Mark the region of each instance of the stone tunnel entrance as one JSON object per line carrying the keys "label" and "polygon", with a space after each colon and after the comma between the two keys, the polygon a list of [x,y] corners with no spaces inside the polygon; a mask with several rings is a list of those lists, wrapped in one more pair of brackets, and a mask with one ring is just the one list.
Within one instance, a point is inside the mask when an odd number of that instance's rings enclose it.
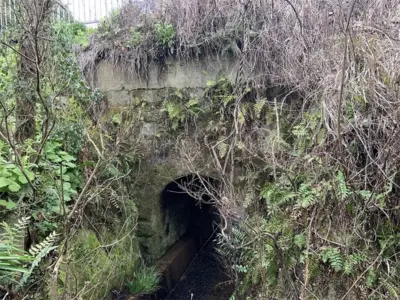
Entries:
{"label": "stone tunnel entrance", "polygon": [[216,184],[214,180],[207,178],[190,175],[178,179],[168,184],[161,193],[161,208],[164,227],[164,234],[168,240],[177,240],[182,236],[186,234],[195,237],[197,244],[202,245],[215,231],[219,222],[217,211],[210,203],[210,196]]}
{"label": "stone tunnel entrance", "polygon": [[219,220],[217,210],[210,202],[212,194],[217,186],[217,182],[210,178],[189,175],[175,180],[166,185],[161,194],[160,200],[163,226],[163,237],[173,246],[155,263],[162,274],[162,279],[160,287],[153,299],[169,299],[173,300],[186,299],[230,299],[225,288],[223,296],[215,294],[215,285],[227,280],[221,261],[215,251],[213,243],[217,233]]}

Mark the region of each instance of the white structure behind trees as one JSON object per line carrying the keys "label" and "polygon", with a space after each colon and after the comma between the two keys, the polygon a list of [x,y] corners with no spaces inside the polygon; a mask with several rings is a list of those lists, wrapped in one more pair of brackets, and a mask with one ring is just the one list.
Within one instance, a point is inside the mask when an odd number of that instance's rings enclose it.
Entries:
{"label": "white structure behind trees", "polygon": [[[54,19],[63,19],[69,22],[74,20],[91,26],[95,26],[104,18],[111,14],[115,10],[120,8],[125,3],[130,1],[128,0],[59,0],[55,0],[56,4],[54,10]],[[18,12],[19,2],[22,0],[0,0],[0,21],[1,29],[3,29],[16,21],[16,15]],[[33,2],[38,1],[45,1],[43,0],[32,0]]]}

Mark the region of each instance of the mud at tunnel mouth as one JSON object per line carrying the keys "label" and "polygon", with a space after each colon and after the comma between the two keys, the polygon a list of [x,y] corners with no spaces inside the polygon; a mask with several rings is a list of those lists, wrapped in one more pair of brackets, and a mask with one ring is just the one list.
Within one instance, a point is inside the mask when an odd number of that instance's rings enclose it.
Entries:
{"label": "mud at tunnel mouth", "polygon": [[215,250],[215,241],[218,231],[218,225],[220,221],[218,210],[213,204],[213,198],[217,195],[218,183],[215,179],[193,175],[189,175],[177,179],[166,185],[162,192],[160,197],[164,229],[164,233],[170,240],[177,239],[176,243],[157,261],[156,265],[162,274],[160,288],[150,299],[166,299],[170,300],[189,299],[206,300],[210,299],[217,300],[228,299],[234,290],[222,286],[229,280],[222,259]]}

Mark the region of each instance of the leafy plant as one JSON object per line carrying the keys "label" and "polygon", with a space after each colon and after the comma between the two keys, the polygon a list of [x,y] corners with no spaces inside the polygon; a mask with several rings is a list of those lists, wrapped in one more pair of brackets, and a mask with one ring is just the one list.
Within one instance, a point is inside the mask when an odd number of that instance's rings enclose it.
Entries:
{"label": "leafy plant", "polygon": [[[70,248],[67,253],[68,259],[62,266],[63,272],[70,269],[70,275],[78,279],[75,281],[69,281],[65,274],[60,277],[59,288],[63,291],[67,291],[71,293],[76,293],[76,291],[83,291],[86,299],[101,299],[107,296],[112,288],[123,288],[126,282],[127,278],[134,278],[134,272],[139,253],[137,241],[130,238],[134,225],[129,221],[131,216],[123,218],[122,222],[114,216],[114,227],[122,231],[111,231],[109,227],[105,227],[101,242],[94,232],[86,229],[80,229],[70,242]],[[115,223],[119,225],[122,224],[123,227],[115,226]]]}
{"label": "leafy plant", "polygon": [[155,26],[155,31],[157,42],[157,44],[161,47],[165,49],[169,49],[169,50],[172,54],[174,51],[173,44],[174,46],[174,40],[176,35],[176,31],[173,25],[168,23],[156,23]]}
{"label": "leafy plant", "polygon": [[199,113],[203,111],[200,107],[199,100],[195,99],[196,98],[191,98],[187,95],[183,94],[180,90],[176,90],[175,92],[170,95],[168,99],[164,102],[163,106],[162,111],[167,113],[170,120],[172,124],[172,129],[176,130],[185,120],[191,120],[189,119],[197,117]]}
{"label": "leafy plant", "polygon": [[357,272],[362,263],[368,260],[368,258],[362,253],[355,253],[348,255],[345,260],[343,267],[343,272],[345,275],[349,275]]}
{"label": "leafy plant", "polygon": [[126,42],[126,46],[129,47],[137,47],[141,44],[142,40],[142,38],[141,34],[135,27],[131,27],[130,30],[130,37],[128,41]]}
{"label": "leafy plant", "polygon": [[59,43],[64,47],[68,49],[73,44],[81,46],[83,49],[87,48],[90,44],[89,42],[87,29],[85,25],[80,23],[75,23],[77,22],[70,23],[66,21],[60,21],[54,23],[52,27],[54,34],[57,38]]}
{"label": "leafy plant", "polygon": [[312,205],[317,201],[319,196],[320,196],[317,190],[309,183],[302,183],[299,188],[299,199],[301,207],[306,208],[307,208]]}
{"label": "leafy plant", "polygon": [[18,165],[6,158],[9,150],[4,144],[0,147],[2,151],[0,154],[0,192],[9,193],[16,193],[20,191],[22,187],[28,185],[28,181],[32,182],[35,178],[35,174],[32,170],[34,164],[30,163],[28,156],[24,156],[22,160],[23,165],[21,166]]}
{"label": "leafy plant", "polygon": [[337,182],[338,182],[337,189],[337,193],[339,197],[340,200],[342,201],[346,200],[349,195],[350,197],[351,192],[349,188],[347,186],[345,177],[343,173],[344,172],[338,171],[336,178]]}

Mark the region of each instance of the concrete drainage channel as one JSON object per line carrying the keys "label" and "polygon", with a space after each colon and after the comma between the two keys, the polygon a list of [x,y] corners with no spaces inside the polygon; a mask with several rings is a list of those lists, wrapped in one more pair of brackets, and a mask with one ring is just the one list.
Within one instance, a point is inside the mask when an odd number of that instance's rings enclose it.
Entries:
{"label": "concrete drainage channel", "polygon": [[196,255],[199,247],[196,242],[196,239],[188,234],[185,234],[161,259],[160,258],[156,264],[162,275],[162,279],[160,284],[160,288],[158,292],[151,298],[156,300],[160,299],[164,299],[168,294],[175,286],[177,284],[187,268]]}
{"label": "concrete drainage channel", "polygon": [[[162,255],[155,263],[162,275],[159,290],[153,295],[144,297],[140,299],[163,300],[228,300],[233,292],[233,288],[226,283],[230,282],[219,257],[213,243],[220,219],[218,211],[210,202],[210,196],[204,192],[216,189],[217,182],[211,178],[189,175],[175,180],[166,185],[161,194],[160,202],[162,226],[158,228],[158,233],[162,238],[155,240],[152,244],[160,243],[165,249]],[[198,201],[191,196],[196,195],[203,201]],[[169,243],[170,247],[165,247]]]}
{"label": "concrete drainage channel", "polygon": [[168,300],[179,300],[183,299],[198,300],[228,300],[232,294],[234,289],[232,285],[227,285],[229,279],[215,252],[213,242],[211,239],[204,244],[194,236],[190,234],[185,234],[164,256],[157,261],[157,266],[162,274],[162,280],[160,284],[160,289],[153,295],[146,299],[159,300],[163,299]]}

